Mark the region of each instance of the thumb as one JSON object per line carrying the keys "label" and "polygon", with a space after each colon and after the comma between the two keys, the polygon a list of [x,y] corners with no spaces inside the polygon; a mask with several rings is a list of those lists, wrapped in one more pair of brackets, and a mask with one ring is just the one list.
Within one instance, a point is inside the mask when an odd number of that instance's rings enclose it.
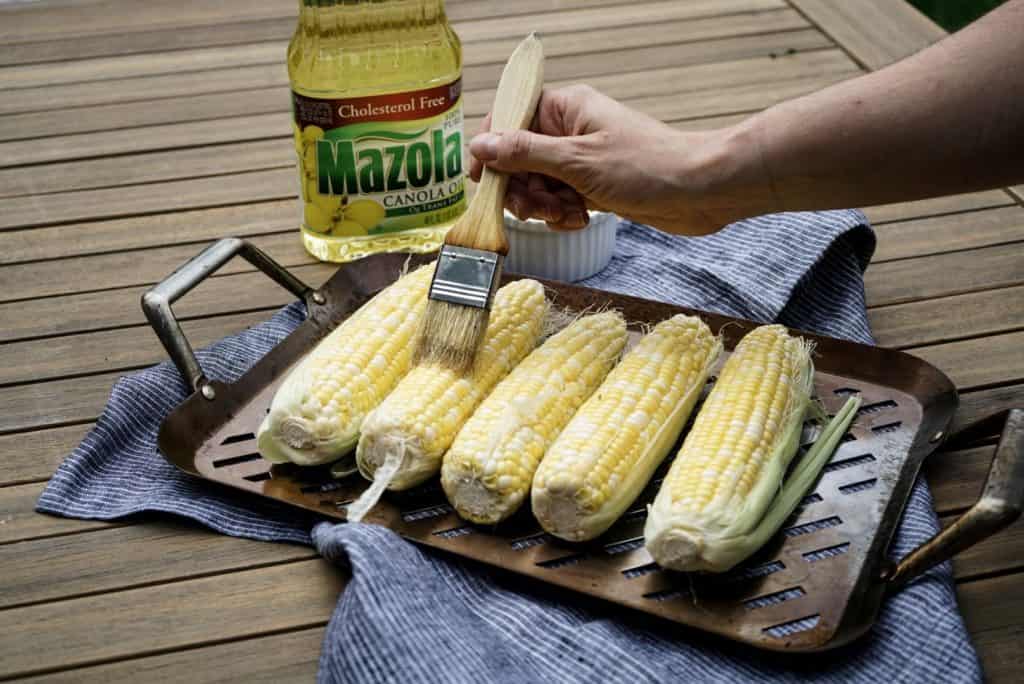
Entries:
{"label": "thumb", "polygon": [[573,181],[573,171],[571,162],[574,158],[572,138],[548,136],[524,130],[510,130],[512,131],[483,133],[471,139],[470,148],[471,154],[487,166],[506,173],[525,172],[534,172],[552,177],[571,185]]}

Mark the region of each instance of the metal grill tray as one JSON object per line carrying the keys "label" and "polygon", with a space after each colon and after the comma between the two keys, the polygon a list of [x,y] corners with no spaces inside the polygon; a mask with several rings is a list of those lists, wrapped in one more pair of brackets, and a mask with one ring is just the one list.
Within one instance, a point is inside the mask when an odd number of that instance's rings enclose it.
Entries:
{"label": "metal grill tray", "polygon": [[[857,418],[816,485],[781,531],[749,561],[723,575],[684,574],[661,570],[642,547],[646,504],[652,499],[667,462],[622,518],[598,540],[577,545],[545,535],[527,509],[494,528],[477,526],[460,519],[448,505],[437,480],[407,492],[389,492],[365,521],[387,526],[407,539],[755,646],[774,650],[817,651],[841,645],[866,631],[873,622],[888,584],[880,578],[895,575],[884,555],[923,458],[938,445],[958,403],[954,385],[939,370],[908,354],[802,333],[817,344],[815,392],[828,411],[835,412],[852,393],[864,401]],[[167,417],[158,436],[161,453],[181,469],[203,478],[300,507],[330,518],[344,519],[344,509],[368,484],[361,477],[333,480],[326,469],[270,464],[259,455],[254,437],[276,389],[294,363],[363,302],[397,277],[407,255],[377,255],[343,266],[321,289],[312,292],[247,243],[228,239],[213,246],[148,294],[143,306],[172,356],[197,391]],[[310,311],[306,321],[233,384],[206,381],[169,309],[172,302],[238,252],[306,300]],[[723,332],[728,351],[755,323],[562,283],[544,282],[557,305],[573,309],[612,305],[635,324],[654,323],[679,313],[699,314],[715,332]],[[432,258],[418,255],[413,263]]]}

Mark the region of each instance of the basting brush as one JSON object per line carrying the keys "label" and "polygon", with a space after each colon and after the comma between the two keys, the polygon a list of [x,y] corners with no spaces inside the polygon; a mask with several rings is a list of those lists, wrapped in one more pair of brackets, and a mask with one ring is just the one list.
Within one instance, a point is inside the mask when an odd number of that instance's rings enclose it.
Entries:
{"label": "basting brush", "polygon": [[[414,352],[414,364],[440,364],[464,375],[470,372],[487,328],[493,296],[499,285],[503,261],[509,248],[503,222],[503,205],[508,182],[508,175],[485,167],[476,192],[465,212],[448,232],[439,254]],[[542,89],[544,56],[540,40],[532,32],[514,51],[505,66],[498,84],[491,116],[491,130],[495,132],[527,128],[533,118]]]}

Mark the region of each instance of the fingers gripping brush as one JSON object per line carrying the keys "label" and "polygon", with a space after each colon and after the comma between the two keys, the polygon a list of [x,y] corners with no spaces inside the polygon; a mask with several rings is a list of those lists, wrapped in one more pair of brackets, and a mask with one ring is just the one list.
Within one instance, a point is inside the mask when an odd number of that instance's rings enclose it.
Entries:
{"label": "fingers gripping brush", "polygon": [[[503,261],[509,249],[503,222],[503,205],[508,182],[508,175],[485,167],[476,192],[468,208],[447,234],[439,255],[417,341],[413,360],[416,365],[438,364],[464,375],[470,373],[486,331],[494,294],[500,280]],[[526,128],[533,118],[542,89],[544,56],[541,41],[531,33],[514,51],[505,66],[498,85],[492,112],[491,130],[497,132]]]}

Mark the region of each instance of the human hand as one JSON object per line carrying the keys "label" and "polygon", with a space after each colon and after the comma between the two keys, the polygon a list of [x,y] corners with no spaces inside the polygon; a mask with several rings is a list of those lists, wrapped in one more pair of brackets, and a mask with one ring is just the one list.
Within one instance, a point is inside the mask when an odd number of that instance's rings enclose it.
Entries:
{"label": "human hand", "polygon": [[530,131],[489,132],[490,115],[484,120],[483,131],[470,142],[471,161],[470,176],[478,181],[484,165],[511,174],[505,206],[520,219],[543,218],[553,229],[570,230],[582,228],[587,224],[586,209],[609,211],[629,219],[675,233],[697,235],[715,231],[737,217],[731,207],[710,191],[716,148],[716,132],[684,133],[618,102],[583,84],[543,92]]}

